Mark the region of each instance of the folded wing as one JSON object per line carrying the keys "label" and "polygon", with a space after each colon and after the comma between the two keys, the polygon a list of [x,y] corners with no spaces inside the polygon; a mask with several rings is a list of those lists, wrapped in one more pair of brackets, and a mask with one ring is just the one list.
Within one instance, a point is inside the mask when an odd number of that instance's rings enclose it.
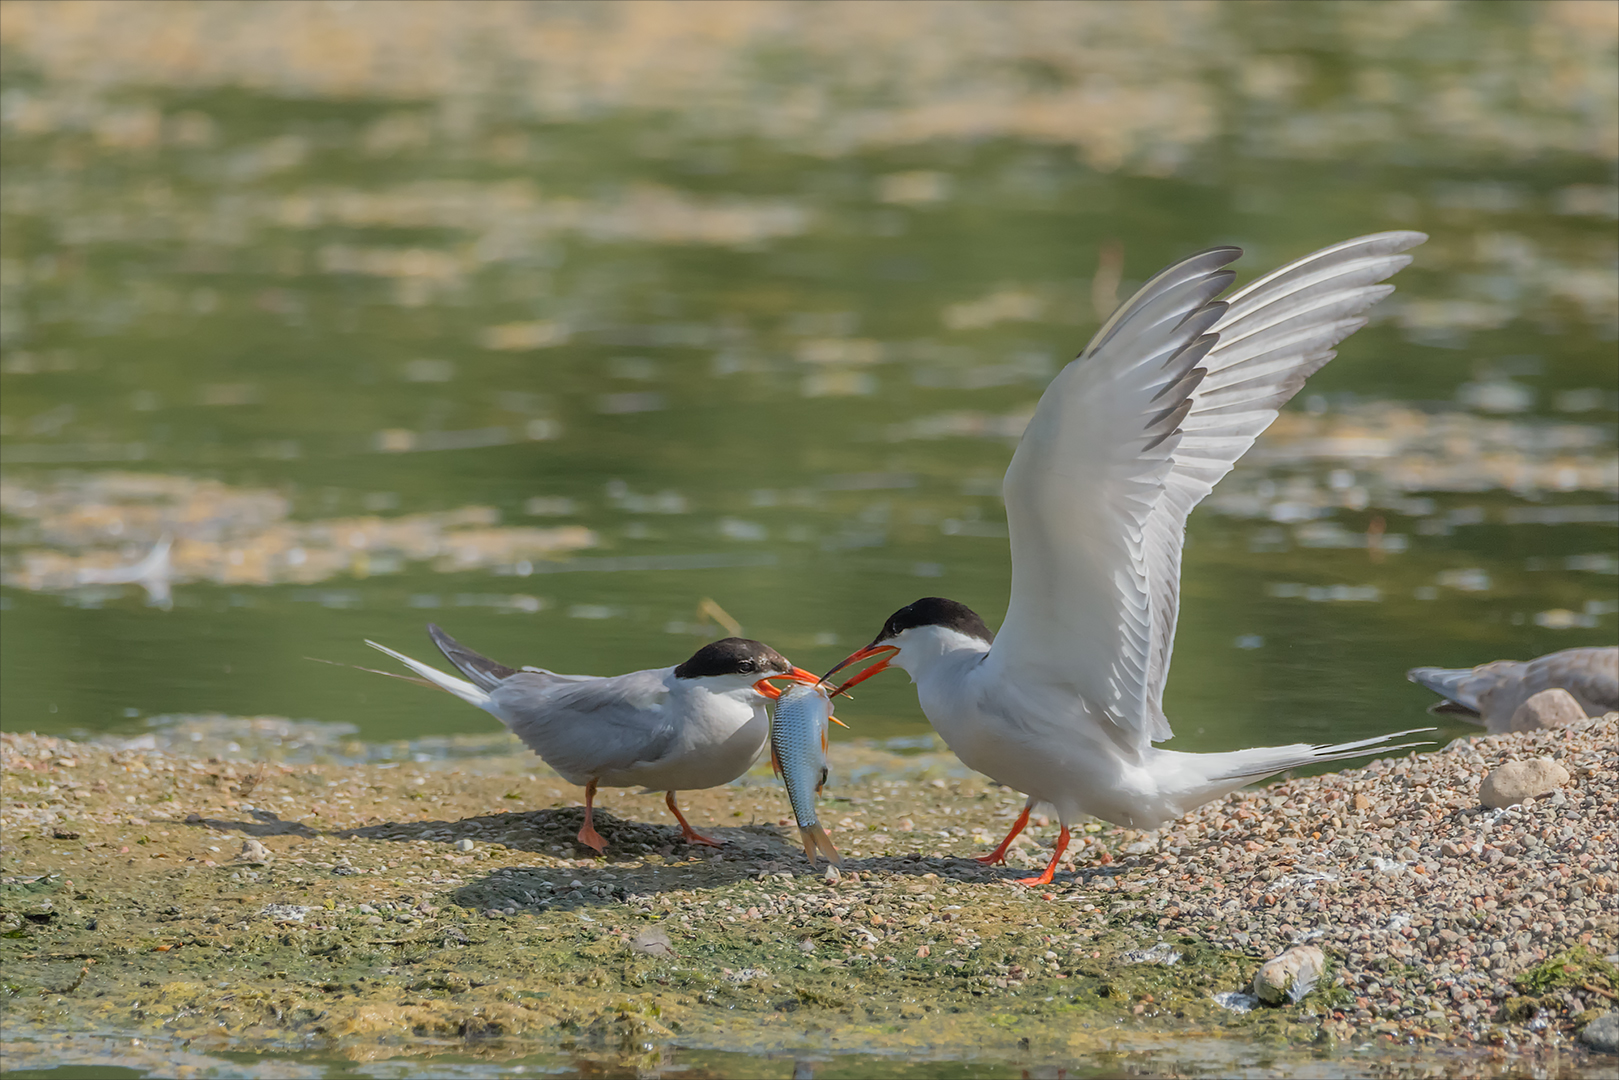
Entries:
{"label": "folded wing", "polygon": [[661,707],[667,700],[672,669],[654,669],[613,677],[583,680],[559,680],[547,673],[519,672],[504,681],[490,696],[502,719],[518,737],[564,777],[608,774],[662,758],[677,743],[679,734],[667,710]]}

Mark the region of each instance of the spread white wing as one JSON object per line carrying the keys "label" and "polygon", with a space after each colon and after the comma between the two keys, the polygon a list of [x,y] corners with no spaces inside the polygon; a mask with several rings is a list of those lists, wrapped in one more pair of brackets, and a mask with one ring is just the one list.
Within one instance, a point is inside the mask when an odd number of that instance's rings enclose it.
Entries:
{"label": "spread white wing", "polygon": [[1181,547],[1187,515],[1271,422],[1308,376],[1333,357],[1333,346],[1366,323],[1363,312],[1394,289],[1382,282],[1411,261],[1403,252],[1427,239],[1418,232],[1390,232],[1359,238],[1321,250],[1254,282],[1224,302],[1213,300],[1235,277],[1225,266],[1242,254],[1238,248],[1214,248],[1173,265],[1148,282],[1112,316],[1082,353],[1046,389],[1003,482],[1013,561],[1012,600],[989,657],[1002,679],[1064,687],[1106,717],[1120,745],[1142,749],[1173,734],[1160,706],[1177,618]]}

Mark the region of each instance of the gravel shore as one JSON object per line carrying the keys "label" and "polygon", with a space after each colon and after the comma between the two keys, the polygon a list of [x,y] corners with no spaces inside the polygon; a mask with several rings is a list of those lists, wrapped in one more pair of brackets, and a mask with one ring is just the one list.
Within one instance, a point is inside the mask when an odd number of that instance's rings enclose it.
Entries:
{"label": "gravel shore", "polygon": [[[229,755],[201,736],[115,746],[8,733],[0,737],[4,784],[0,951],[8,995],[8,1040],[42,1041],[110,1029],[234,1050],[313,1045],[341,1054],[438,1053],[478,1036],[482,1053],[520,1054],[539,1047],[701,1045],[755,1052],[805,1044],[949,1057],[1071,1062],[1102,1050],[1161,1055],[1179,1039],[1235,1038],[1386,1075],[1420,1075],[1434,1067],[1513,1073],[1529,1055],[1545,1073],[1598,1076],[1614,1059],[1589,1055],[1576,1033],[1614,1006],[1619,987],[1619,713],[1561,729],[1459,740],[1440,750],[1234,794],[1150,835],[1088,823],[1053,886],[1030,891],[1009,880],[1043,864],[1057,825],[1038,818],[1001,869],[963,859],[994,844],[1023,801],[938,752],[902,755],[851,743],[833,747],[839,784],[822,812],[846,861],[842,876],[812,872],[798,850],[779,785],[758,769],[735,786],[681,796],[690,820],[729,842],[713,852],[682,845],[657,796],[609,792],[596,823],[611,844],[606,860],[580,857],[576,790],[515,751],[433,761],[332,761],[288,738]],[[1325,950],[1327,974],[1298,1004],[1258,1006],[1249,983],[1261,962],[1305,941]],[[1479,805],[1480,780],[1496,764],[1554,758],[1570,777],[1556,792],[1501,811]]]}

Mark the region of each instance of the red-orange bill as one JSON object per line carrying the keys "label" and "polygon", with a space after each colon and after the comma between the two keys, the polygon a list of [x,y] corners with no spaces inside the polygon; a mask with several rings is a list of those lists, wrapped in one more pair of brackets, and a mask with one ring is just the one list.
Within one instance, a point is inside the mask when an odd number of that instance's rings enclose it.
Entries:
{"label": "red-orange bill", "polygon": [[838,686],[829,696],[835,697],[848,691],[850,687],[858,684],[888,668],[890,657],[899,651],[898,646],[886,645],[872,645],[853,654],[837,665],[827,673],[824,679],[853,664],[877,657],[883,657],[880,661],[855,675]]}
{"label": "red-orange bill", "polygon": [[770,679],[786,679],[796,683],[812,684],[819,683],[822,679],[804,669],[795,666],[788,673],[772,674],[755,682],[754,687],[755,691],[772,700],[778,699],[784,691],[771,683]]}

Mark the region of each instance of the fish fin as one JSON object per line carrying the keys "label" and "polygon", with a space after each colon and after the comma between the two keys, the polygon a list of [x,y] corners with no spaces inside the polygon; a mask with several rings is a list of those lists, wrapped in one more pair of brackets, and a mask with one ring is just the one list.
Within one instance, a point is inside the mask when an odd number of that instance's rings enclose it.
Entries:
{"label": "fish fin", "polygon": [[780,777],[782,774],[782,767],[774,744],[772,743],[770,749],[770,754],[773,770],[776,776]]}
{"label": "fish fin", "polygon": [[822,825],[800,826],[801,835],[807,857],[813,867],[816,863],[815,851],[817,850],[827,858],[833,865],[841,867],[842,863],[840,855]]}
{"label": "fish fin", "polygon": [[829,768],[823,766],[816,787],[817,796],[821,793],[829,777]]}
{"label": "fish fin", "polygon": [[849,725],[848,725],[836,717],[829,714],[828,719],[829,721],[847,729],[849,729]]}

